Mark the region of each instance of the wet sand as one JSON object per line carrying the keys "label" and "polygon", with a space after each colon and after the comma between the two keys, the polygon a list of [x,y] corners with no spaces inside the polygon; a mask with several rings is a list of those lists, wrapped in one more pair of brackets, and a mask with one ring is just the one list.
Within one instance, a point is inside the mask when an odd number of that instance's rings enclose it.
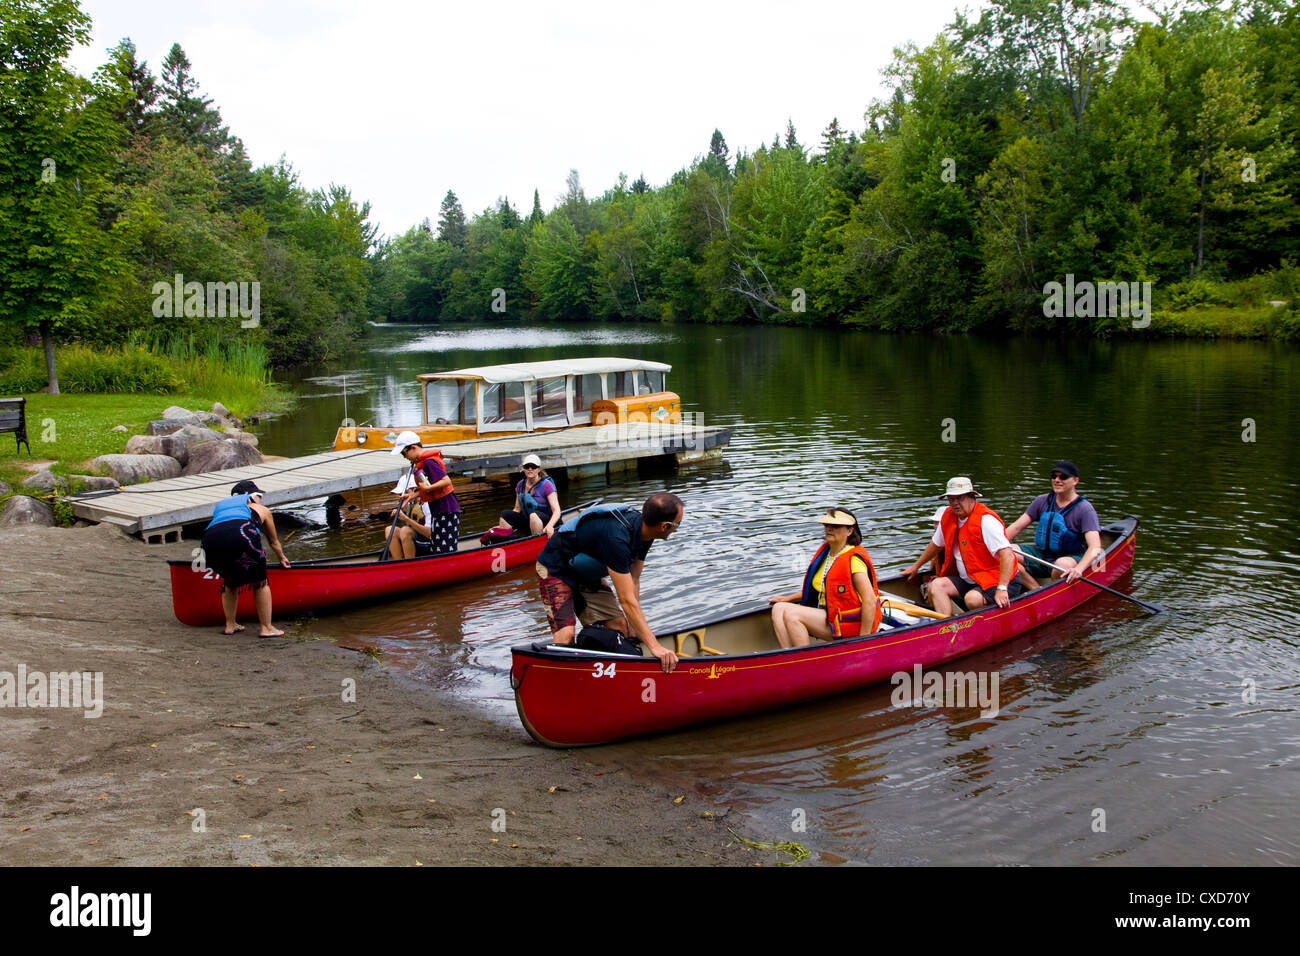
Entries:
{"label": "wet sand", "polygon": [[234,637],[182,625],[173,617],[165,558],[188,558],[193,543],[151,547],[107,525],[75,529],[0,529],[0,672],[102,672],[102,716],[86,717],[83,709],[0,707],[2,786],[0,863],[36,865],[437,865],[638,864],[695,865],[772,863],[777,857],[733,844],[728,827],[747,837],[743,818],[683,783],[640,775],[617,747],[557,752],[534,745],[520,730],[494,724],[363,654],[308,637],[282,620],[285,638],[257,639],[255,623]]}

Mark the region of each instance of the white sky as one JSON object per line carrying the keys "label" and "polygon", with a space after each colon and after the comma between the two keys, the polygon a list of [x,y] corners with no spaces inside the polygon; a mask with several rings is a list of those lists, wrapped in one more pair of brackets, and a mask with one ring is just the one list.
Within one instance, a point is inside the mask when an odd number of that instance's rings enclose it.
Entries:
{"label": "white sky", "polygon": [[707,149],[714,127],[721,128],[733,155],[771,140],[792,118],[802,145],[815,146],[832,116],[847,130],[861,130],[868,102],[885,94],[880,75],[897,45],[930,43],[959,8],[978,8],[978,0],[679,2],[620,4],[615,0],[432,2],[406,0],[81,0],[93,22],[93,43],[73,51],[72,66],[86,76],[107,60],[107,49],[129,36],[156,76],[170,44],[179,42],[193,65],[193,75],[258,166],[286,155],[308,189],[340,182],[360,201],[368,200],[383,234],[398,234],[427,216],[435,223],[441,198],[452,188],[471,217],[504,195],[526,216],[536,187],[547,210],[563,192],[569,168],[577,168],[589,197],[614,186],[620,171],[658,186]]}

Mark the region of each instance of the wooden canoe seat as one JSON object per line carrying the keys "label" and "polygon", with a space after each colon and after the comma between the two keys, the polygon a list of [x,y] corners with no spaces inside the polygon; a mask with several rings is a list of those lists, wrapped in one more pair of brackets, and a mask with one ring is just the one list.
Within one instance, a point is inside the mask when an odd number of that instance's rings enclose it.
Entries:
{"label": "wooden canoe seat", "polygon": [[683,644],[686,639],[694,638],[697,648],[697,654],[704,654],[721,655],[725,652],[707,646],[704,642],[704,637],[708,628],[702,628],[692,631],[676,634],[675,639],[676,644],[675,652],[678,657],[690,657],[695,655],[684,654]]}

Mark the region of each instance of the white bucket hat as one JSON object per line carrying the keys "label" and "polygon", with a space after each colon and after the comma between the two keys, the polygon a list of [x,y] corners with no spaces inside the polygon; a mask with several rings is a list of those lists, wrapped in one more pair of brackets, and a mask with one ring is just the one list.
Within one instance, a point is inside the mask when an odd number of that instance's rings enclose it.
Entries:
{"label": "white bucket hat", "polygon": [[408,474],[403,474],[396,485],[389,493],[400,496],[406,492],[411,486],[411,476]]}
{"label": "white bucket hat", "polygon": [[971,480],[967,477],[958,476],[948,480],[946,492],[942,495],[938,496],[941,500],[951,496],[955,496],[971,494],[978,498],[982,497],[979,493],[975,492]]}

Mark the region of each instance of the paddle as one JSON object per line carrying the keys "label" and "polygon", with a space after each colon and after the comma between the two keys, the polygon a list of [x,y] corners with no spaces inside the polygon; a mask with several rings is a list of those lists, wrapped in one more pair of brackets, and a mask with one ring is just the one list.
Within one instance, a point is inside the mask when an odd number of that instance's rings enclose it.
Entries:
{"label": "paddle", "polygon": [[[388,559],[391,545],[400,513],[402,512],[403,503],[399,497],[398,505],[394,512],[393,518],[388,533],[384,547],[378,560],[380,564]],[[406,487],[409,488],[414,484],[413,474],[415,465],[412,462],[407,476]]]}
{"label": "paddle", "polygon": [[[1167,613],[1167,609],[1160,605],[1146,602],[1097,582],[1082,575],[1079,579],[1100,589],[1134,603],[1150,613],[1156,614]],[[1030,559],[1046,567],[1059,570],[1054,564],[1038,557],[1024,552],[1017,547],[1013,549],[1022,557]]]}

